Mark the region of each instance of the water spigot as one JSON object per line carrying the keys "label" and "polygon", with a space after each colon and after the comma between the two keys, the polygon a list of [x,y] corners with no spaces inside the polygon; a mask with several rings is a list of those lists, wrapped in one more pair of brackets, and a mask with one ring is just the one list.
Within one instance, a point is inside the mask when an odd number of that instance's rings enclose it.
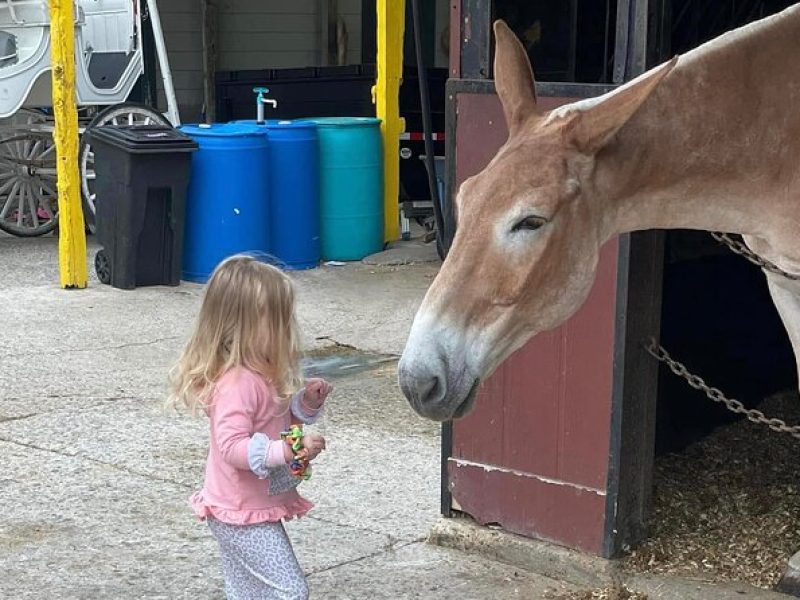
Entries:
{"label": "water spigot", "polygon": [[277,100],[265,97],[265,94],[269,93],[269,88],[257,87],[253,88],[253,92],[257,94],[256,100],[257,110],[257,124],[263,124],[265,120],[264,117],[264,105],[267,104],[271,105],[273,109],[277,109]]}

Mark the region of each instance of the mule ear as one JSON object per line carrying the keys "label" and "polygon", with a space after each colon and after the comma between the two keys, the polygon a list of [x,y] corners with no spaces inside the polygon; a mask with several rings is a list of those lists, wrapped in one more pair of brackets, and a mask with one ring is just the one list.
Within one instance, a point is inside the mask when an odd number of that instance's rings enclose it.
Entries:
{"label": "mule ear", "polygon": [[586,154],[593,154],[600,150],[613,137],[641,106],[667,74],[671,72],[678,59],[677,55],[671,60],[647,72],[615,91],[608,94],[589,108],[570,111],[568,107],[565,116],[568,120],[565,130],[567,139]]}
{"label": "mule ear", "polygon": [[530,62],[522,44],[504,21],[499,20],[494,23],[494,29],[496,44],[494,67],[495,87],[503,107],[507,125],[510,133],[514,133],[528,117],[537,112],[534,78]]}

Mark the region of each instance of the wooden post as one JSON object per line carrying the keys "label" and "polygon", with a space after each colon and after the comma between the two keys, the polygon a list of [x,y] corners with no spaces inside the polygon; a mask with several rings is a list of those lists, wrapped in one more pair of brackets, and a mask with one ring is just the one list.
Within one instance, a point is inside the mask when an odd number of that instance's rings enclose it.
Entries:
{"label": "wooden post", "polygon": [[54,138],[57,156],[57,179],[59,218],[59,253],[60,283],[63,288],[85,288],[88,284],[85,228],[82,210],[79,181],[78,152],[79,139],[75,84],[75,62],[74,35],[75,21],[73,10],[73,0],[49,0],[52,77],[52,101],[55,119]]}
{"label": "wooden post", "polygon": [[337,65],[337,23],[339,16],[338,0],[327,0],[327,21],[325,25],[327,29],[326,41],[327,45],[326,50],[326,65]]}
{"label": "wooden post", "polygon": [[157,83],[158,79],[157,52],[148,4],[147,0],[143,0],[140,4],[142,11],[142,40],[143,62],[144,74],[142,80],[142,100],[144,104],[153,108],[158,108],[158,87]]}
{"label": "wooden post", "polygon": [[216,105],[215,86],[217,47],[217,0],[203,0],[202,5],[203,33],[204,92],[205,118],[207,123],[213,123],[216,118]]}
{"label": "wooden post", "polygon": [[492,77],[492,30],[494,2],[490,0],[462,0],[459,16],[460,20],[457,24],[451,22],[451,27],[455,28],[459,35],[460,69],[460,77],[464,79],[488,79]]}
{"label": "wooden post", "polygon": [[399,218],[399,138],[405,129],[405,121],[400,117],[399,104],[399,92],[402,78],[403,56],[403,40],[405,20],[405,0],[377,0],[377,81],[373,91],[373,101],[376,105],[376,115],[381,121],[381,129],[383,136],[384,164],[384,212],[385,218],[384,233],[385,241],[394,241],[400,237]]}

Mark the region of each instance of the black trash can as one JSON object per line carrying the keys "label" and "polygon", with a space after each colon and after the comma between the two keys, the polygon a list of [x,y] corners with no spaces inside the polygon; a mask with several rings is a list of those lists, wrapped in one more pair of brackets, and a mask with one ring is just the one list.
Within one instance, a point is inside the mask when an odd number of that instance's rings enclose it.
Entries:
{"label": "black trash can", "polygon": [[91,129],[88,133],[94,154],[96,181],[96,219],[98,240],[103,247],[95,256],[95,268],[100,281],[122,289],[132,289],[138,286],[179,285],[181,276],[185,206],[192,152],[199,146],[192,139],[173,128],[161,125],[140,126],[107,126]]}

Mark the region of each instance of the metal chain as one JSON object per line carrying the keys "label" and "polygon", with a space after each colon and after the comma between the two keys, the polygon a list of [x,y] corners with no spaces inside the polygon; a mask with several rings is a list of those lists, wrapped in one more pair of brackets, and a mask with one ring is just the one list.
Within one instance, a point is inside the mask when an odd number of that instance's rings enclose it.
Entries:
{"label": "metal chain", "polygon": [[734,239],[728,234],[716,232],[709,232],[712,237],[717,241],[725,245],[735,253],[745,258],[750,262],[765,270],[782,276],[793,281],[800,281],[800,275],[796,275],[788,272],[771,262],[761,257],[753,252],[742,242]]}
{"label": "metal chain", "polygon": [[[652,337],[646,348],[647,352],[661,362],[667,365],[674,374],[686,380],[691,387],[705,393],[708,398],[715,402],[723,404],[733,413],[745,415],[748,420],[755,423],[765,425],[775,432],[787,433],[800,441],[800,426],[790,426],[780,419],[766,417],[763,412],[753,409],[747,409],[740,401],[728,398],[717,388],[710,386],[700,377],[688,371],[685,365],[672,358],[663,346],[657,343]],[[708,232],[715,240],[727,246],[730,250],[763,269],[793,281],[800,281],[800,275],[791,274],[773,263],[752,252],[744,243],[734,239],[728,234],[716,232]]]}
{"label": "metal chain", "polygon": [[800,441],[800,426],[790,426],[780,419],[766,417],[763,412],[753,409],[747,409],[740,401],[728,398],[717,388],[710,386],[700,377],[688,371],[685,365],[672,358],[663,346],[659,345],[652,337],[646,348],[647,352],[661,362],[667,365],[674,374],[686,380],[689,385],[696,390],[703,391],[709,399],[725,405],[728,410],[735,413],[745,415],[748,420],[754,423],[765,425],[774,431],[789,434]]}

